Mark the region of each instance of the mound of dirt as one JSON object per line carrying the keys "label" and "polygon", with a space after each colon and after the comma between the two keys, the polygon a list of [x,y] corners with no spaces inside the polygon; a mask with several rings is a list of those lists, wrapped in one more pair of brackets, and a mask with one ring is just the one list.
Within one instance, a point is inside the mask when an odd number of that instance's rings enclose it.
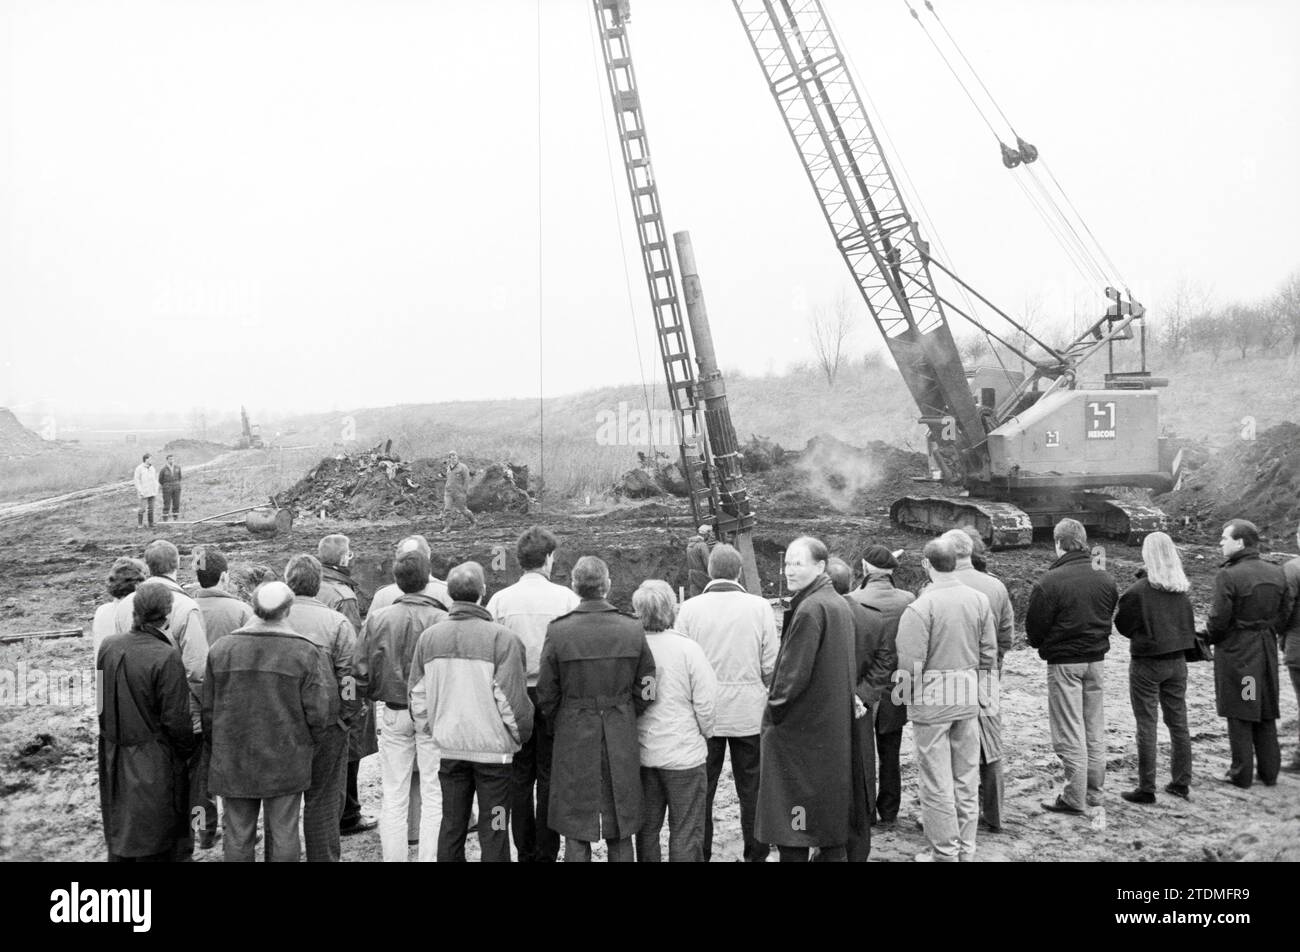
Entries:
{"label": "mound of dirt", "polygon": [[[280,503],[303,513],[324,514],[338,518],[375,520],[393,516],[425,515],[442,509],[446,472],[444,460],[423,458],[407,462],[391,451],[391,440],[362,453],[327,457],[280,497]],[[474,512],[502,511],[527,512],[532,502],[527,492],[528,470],[527,466],[461,457],[472,473],[467,505]]]}
{"label": "mound of dirt", "polygon": [[740,447],[743,470],[746,474],[766,472],[783,463],[787,452],[779,445],[766,438],[752,435],[749,442]]}
{"label": "mound of dirt", "polygon": [[53,442],[46,440],[35,432],[23,426],[9,409],[0,407],[0,458],[20,458],[36,454],[55,446]]}
{"label": "mound of dirt", "polygon": [[169,441],[164,447],[164,453],[173,452],[189,452],[209,454],[218,454],[226,452],[232,448],[228,445],[211,441],[184,438]]}
{"label": "mound of dirt", "polygon": [[1184,535],[1217,534],[1227,519],[1243,518],[1254,522],[1262,532],[1279,541],[1291,537],[1300,521],[1300,424],[1285,422],[1265,430],[1254,440],[1235,443],[1210,456],[1198,465],[1195,457],[1184,456],[1184,473],[1180,489],[1157,498],[1157,503],[1176,523],[1182,525]]}
{"label": "mound of dirt", "polygon": [[643,499],[665,495],[684,497],[689,496],[689,489],[679,461],[669,457],[666,452],[656,451],[654,458],[638,451],[638,466],[624,473],[610,490],[614,496],[632,499]]}

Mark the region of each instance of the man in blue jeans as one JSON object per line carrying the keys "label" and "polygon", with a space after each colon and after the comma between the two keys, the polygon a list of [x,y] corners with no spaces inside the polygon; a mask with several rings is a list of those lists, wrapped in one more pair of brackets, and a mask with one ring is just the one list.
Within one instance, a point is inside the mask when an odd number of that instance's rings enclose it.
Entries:
{"label": "man in blue jeans", "polygon": [[1105,777],[1104,658],[1108,650],[1112,616],[1118,600],[1117,584],[1104,568],[1104,558],[1095,561],[1088,548],[1086,530],[1077,520],[1062,519],[1053,530],[1058,558],[1032,588],[1024,622],[1029,643],[1047,663],[1049,725],[1054,749],[1064,765],[1065,781],[1062,794],[1041,804],[1046,811],[1080,815],[1101,804]]}

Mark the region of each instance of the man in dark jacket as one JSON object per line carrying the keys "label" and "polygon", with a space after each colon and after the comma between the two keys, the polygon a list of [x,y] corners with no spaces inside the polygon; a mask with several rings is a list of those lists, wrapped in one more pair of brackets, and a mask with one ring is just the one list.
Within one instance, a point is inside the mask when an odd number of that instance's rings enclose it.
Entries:
{"label": "man in dark jacket", "polygon": [[760,782],[755,837],[761,841],[777,845],[782,862],[807,862],[812,848],[818,848],[818,861],[847,861],[846,848],[852,831],[868,824],[865,793],[854,765],[857,664],[853,615],[843,597],[836,593],[826,570],[829,555],[822,541],[801,536],[786,548],[784,569],[792,598],[783,620],[782,638],[761,731]]}
{"label": "man in dark jacket", "polygon": [[[888,824],[896,822],[901,800],[901,780],[900,753],[903,728],[907,721],[906,705],[896,698],[891,686],[878,700],[874,713],[874,724],[879,782],[874,806],[881,823]],[[880,611],[883,623],[882,641],[890,655],[896,657],[896,639],[899,620],[903,611],[916,597],[911,592],[894,587],[893,577],[901,550],[894,552],[882,545],[869,545],[862,557],[863,581],[859,588],[850,593],[851,598],[863,605]]]}
{"label": "man in dark jacket", "polygon": [[258,814],[263,814],[266,861],[298,862],[300,857],[299,820],[303,793],[311,784],[313,754],[328,725],[338,718],[337,686],[327,653],[310,640],[292,631],[286,621],[295,596],[283,582],[266,582],[254,592],[253,607],[258,620],[220,640],[209,653],[202,708],[204,732],[211,745],[209,790],[224,798],[224,857],[226,861],[253,862]]}
{"label": "man in dark jacket", "polygon": [[358,695],[368,706],[379,700],[384,703],[383,730],[379,747],[382,788],[380,833],[384,862],[405,862],[409,857],[409,803],[413,771],[418,762],[422,805],[418,841],[418,860],[431,863],[436,858],[439,819],[432,807],[438,787],[439,754],[431,737],[417,732],[409,707],[409,675],[417,643],[422,633],[448,616],[441,602],[426,593],[431,562],[419,548],[398,555],[393,564],[393,576],[404,594],[393,604],[370,614],[362,627],[354,667]]}
{"label": "man in dark jacket", "polygon": [[846,562],[838,558],[830,558],[826,571],[836,592],[844,598],[853,614],[856,670],[853,765],[857,782],[865,791],[865,812],[856,820],[863,821],[852,826],[847,847],[848,862],[867,862],[871,846],[870,825],[874,817],[876,776],[874,727],[872,713],[880,698],[890,691],[892,675],[897,666],[894,645],[886,642],[884,614],[878,609],[865,606],[849,596],[853,581],[852,570]]}
{"label": "man in dark jacket", "polygon": [[619,611],[606,600],[611,584],[607,565],[599,558],[584,555],[574,566],[571,576],[572,587],[582,600],[576,609],[550,622],[543,649],[537,687],[538,702],[546,723],[554,725],[553,757],[548,820],[550,827],[565,838],[564,862],[590,862],[592,841],[605,839],[610,862],[633,862],[633,836],[641,828],[642,796],[637,718],[655,699],[655,663],[639,619]]}
{"label": "man in dark jacket", "polygon": [[[1293,608],[1281,634],[1281,642],[1285,659],[1296,696],[1300,701],[1300,557],[1292,559],[1282,566],[1287,582],[1287,597]],[[1292,759],[1281,769],[1291,772],[1300,772],[1300,746],[1294,751]],[[1300,547],[1300,527],[1296,533],[1296,542]]]}
{"label": "man in dark jacket", "polygon": [[687,598],[692,598],[702,593],[711,580],[708,567],[712,549],[717,544],[712,526],[706,524],[698,527],[698,533],[689,539],[686,552],[687,572]]}
{"label": "man in dark jacket", "polygon": [[164,467],[158,472],[158,482],[163,499],[162,521],[176,521],[179,517],[181,493],[182,472],[180,465],[176,463],[173,455],[168,453]]}
{"label": "man in dark jacket", "polygon": [[[341,534],[331,534],[322,538],[318,544],[317,558],[322,563],[322,582],[317,598],[327,607],[345,616],[357,632],[361,632],[363,607],[350,571],[353,555],[348,537]],[[377,825],[376,819],[361,814],[358,787],[359,763],[365,757],[378,752],[374,703],[365,703],[353,721],[349,732],[348,759],[340,826],[340,835],[351,835],[374,829]]]}
{"label": "man in dark jacket", "polygon": [[188,780],[187,760],[199,736],[192,731],[189,704],[190,692],[179,653],[161,630],[172,608],[172,593],[161,585],[142,586],[133,603],[134,625],[129,633],[106,636],[100,647],[96,664],[101,676],[98,756],[101,805],[109,861],[166,862],[174,858],[176,842],[187,830]]}
{"label": "man in dark jacket", "polygon": [[[228,563],[223,553],[211,546],[196,546],[193,553],[194,569],[200,588],[192,597],[198,607],[209,647],[221,638],[249,623],[255,617],[249,605],[226,590],[229,583]],[[209,795],[206,788],[209,765],[205,758],[210,755],[210,745],[200,743],[201,755],[198,770],[199,786],[191,788],[192,806],[203,806],[204,816],[199,846],[204,849],[212,849],[219,835],[217,805],[215,799]]]}
{"label": "man in dark jacket", "polygon": [[1025,620],[1027,639],[1047,664],[1049,721],[1053,746],[1065,769],[1065,784],[1062,793],[1042,806],[1047,811],[1084,815],[1088,807],[1101,805],[1105,777],[1104,658],[1109,648],[1112,615],[1119,597],[1114,579],[1091,559],[1084,525],[1073,519],[1062,519],[1053,530],[1058,558],[1032,588]]}
{"label": "man in dark jacket", "polygon": [[1275,726],[1279,713],[1279,677],[1276,633],[1283,630],[1290,612],[1284,569],[1260,560],[1258,530],[1253,523],[1235,518],[1226,524],[1219,543],[1225,562],[1216,577],[1207,627],[1209,641],[1215,646],[1214,659],[1217,713],[1226,718],[1232,759],[1228,772],[1221,779],[1244,789],[1251,786],[1255,773],[1266,786],[1275,784],[1282,760]]}
{"label": "man in dark jacket", "polygon": [[312,784],[304,794],[303,822],[307,862],[338,862],[341,857],[339,830],[347,771],[347,752],[349,731],[360,710],[353,669],[357,634],[350,621],[340,613],[325,606],[318,598],[322,575],[322,564],[308,553],[290,558],[285,570],[285,582],[296,596],[288,617],[288,627],[311,640],[328,653],[338,690],[340,715],[326,729],[314,753],[312,764]]}

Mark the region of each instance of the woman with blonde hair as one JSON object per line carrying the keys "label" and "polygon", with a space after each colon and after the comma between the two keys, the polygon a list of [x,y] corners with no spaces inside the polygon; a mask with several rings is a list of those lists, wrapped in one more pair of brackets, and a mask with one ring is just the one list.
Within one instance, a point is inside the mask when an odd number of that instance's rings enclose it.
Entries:
{"label": "woman with blonde hair", "polygon": [[1157,730],[1157,704],[1161,710],[1170,735],[1172,758],[1172,779],[1164,791],[1188,799],[1192,774],[1192,756],[1185,701],[1187,681],[1186,653],[1195,641],[1195,620],[1188,592],[1190,587],[1177,550],[1168,534],[1156,531],[1145,538],[1142,549],[1144,568],[1138,572],[1138,580],[1120,596],[1114,623],[1120,634],[1131,640],[1130,696],[1136,722],[1139,787],[1120,795],[1127,801],[1140,804],[1155,804]]}

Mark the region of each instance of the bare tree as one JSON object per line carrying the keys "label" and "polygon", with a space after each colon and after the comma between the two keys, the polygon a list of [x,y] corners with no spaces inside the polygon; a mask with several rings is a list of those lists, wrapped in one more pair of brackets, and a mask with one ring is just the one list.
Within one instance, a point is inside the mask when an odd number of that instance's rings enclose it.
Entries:
{"label": "bare tree", "polygon": [[846,344],[855,327],[855,319],[850,297],[842,290],[831,306],[818,306],[809,317],[809,325],[816,362],[826,379],[829,387],[834,387],[837,376],[845,361]]}
{"label": "bare tree", "polygon": [[982,334],[974,331],[961,337],[957,342],[959,354],[964,362],[969,365],[976,365],[984,358],[992,354],[990,339]]}
{"label": "bare tree", "polygon": [[1207,310],[1192,317],[1189,322],[1189,342],[1192,350],[1210,353],[1213,363],[1217,364],[1222,347],[1228,336],[1223,317],[1212,310]]}
{"label": "bare tree", "polygon": [[1300,269],[1296,269],[1280,286],[1273,299],[1278,325],[1283,332],[1293,354],[1300,353]]}
{"label": "bare tree", "polygon": [[1221,318],[1224,330],[1234,345],[1240,352],[1240,358],[1246,359],[1249,347],[1262,347],[1268,345],[1268,323],[1264,312],[1258,306],[1234,304],[1224,309]]}
{"label": "bare tree", "polygon": [[1203,314],[1210,309],[1211,293],[1200,283],[1185,276],[1179,279],[1168,303],[1163,310],[1163,323],[1161,343],[1176,357],[1192,347],[1191,322],[1196,315]]}

